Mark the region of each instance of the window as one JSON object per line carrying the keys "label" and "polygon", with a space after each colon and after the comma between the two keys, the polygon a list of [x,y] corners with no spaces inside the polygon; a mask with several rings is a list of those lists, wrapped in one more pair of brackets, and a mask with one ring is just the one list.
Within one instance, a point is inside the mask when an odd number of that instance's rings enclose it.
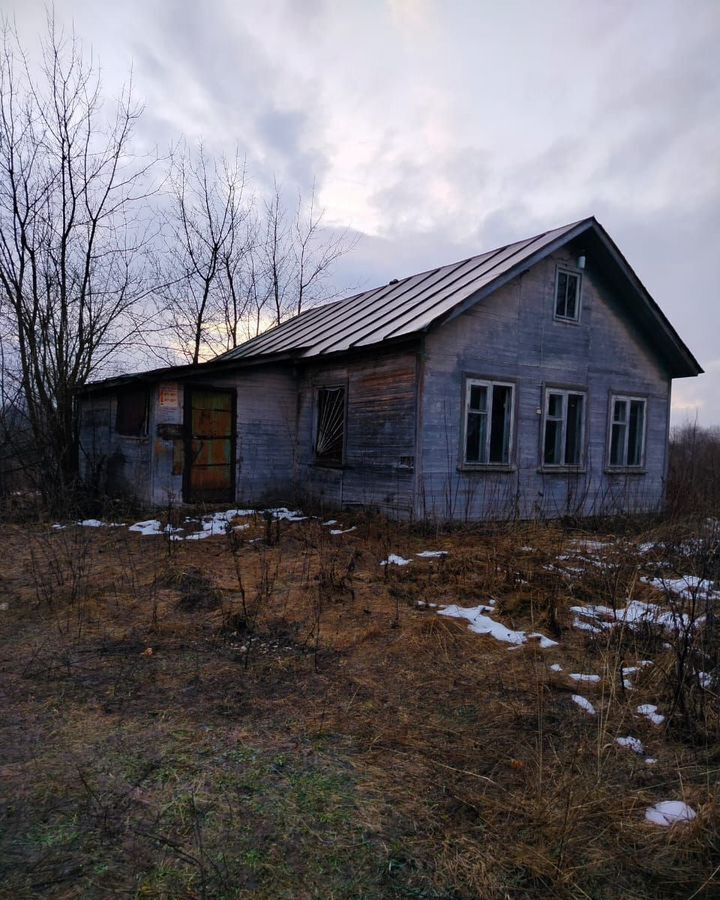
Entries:
{"label": "window", "polygon": [[339,465],[343,462],[345,424],[345,399],[346,391],[344,385],[335,387],[323,387],[318,390],[317,399],[317,417],[315,455],[317,461]]}
{"label": "window", "polygon": [[147,432],[148,404],[148,391],[143,388],[131,388],[120,391],[117,396],[116,432],[125,436],[144,436]]}
{"label": "window", "polygon": [[549,466],[580,466],[583,461],[584,422],[585,418],[585,394],[574,391],[547,389],[545,397],[543,452],[543,464]]}
{"label": "window", "polygon": [[559,268],[557,272],[555,302],[555,318],[567,321],[579,322],[580,310],[580,287],[581,277],[579,273]]}
{"label": "window", "polygon": [[469,465],[478,464],[509,464],[513,421],[513,385],[469,379],[466,383],[465,417],[465,445],[464,462]]}
{"label": "window", "polygon": [[610,466],[629,467],[639,467],[643,465],[645,434],[646,408],[646,401],[640,398],[613,396],[611,402],[610,447],[609,457]]}

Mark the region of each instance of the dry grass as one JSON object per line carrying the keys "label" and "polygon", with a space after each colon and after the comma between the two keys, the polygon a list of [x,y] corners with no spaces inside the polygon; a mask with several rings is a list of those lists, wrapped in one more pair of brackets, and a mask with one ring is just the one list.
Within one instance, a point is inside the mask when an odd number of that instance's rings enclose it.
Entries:
{"label": "dry grass", "polygon": [[[652,563],[636,551],[640,536],[629,533],[600,549],[580,554],[574,540],[599,538],[547,525],[498,530],[464,529],[428,537],[380,519],[343,517],[357,531],[333,537],[317,522],[283,523],[269,544],[262,519],[232,537],[178,543],[106,529],[6,527],[1,588],[9,607],[1,613],[3,695],[1,894],[17,897],[197,897],[634,898],[718,896],[719,884],[717,687],[709,690],[702,728],[690,731],[679,709],[665,728],[653,726],[633,711],[643,701],[671,708],[674,657],[657,637],[623,631],[590,635],[572,629],[569,606],[588,601],[610,604],[658,596],[638,578]],[[426,603],[475,605],[491,597],[505,625],[557,636],[560,645],[545,651],[532,642],[515,649],[470,632],[458,621],[439,617]],[[683,798],[699,813],[694,822],[664,830],[644,823],[644,810],[656,800]],[[403,568],[378,566],[390,551],[409,557],[427,548],[449,550],[446,559],[419,560]],[[622,686],[621,667],[650,656],[657,663],[638,672],[632,692]],[[614,742],[628,733],[642,739],[655,766]],[[574,692],[590,697],[599,715],[587,716],[570,699]],[[598,685],[576,685],[569,672],[601,674]],[[604,555],[603,569],[574,557]]]}

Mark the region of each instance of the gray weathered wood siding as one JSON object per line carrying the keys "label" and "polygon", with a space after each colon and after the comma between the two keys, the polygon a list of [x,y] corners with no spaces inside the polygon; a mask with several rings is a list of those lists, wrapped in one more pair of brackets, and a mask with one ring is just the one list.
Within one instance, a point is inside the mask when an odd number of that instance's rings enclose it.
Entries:
{"label": "gray weathered wood siding", "polygon": [[116,430],[117,400],[115,393],[102,396],[82,399],[80,405],[79,460],[80,474],[85,482],[112,496],[132,496],[143,502],[151,502],[151,461],[152,449],[149,435],[137,437],[119,435]]}
{"label": "gray weathered wood siding", "polygon": [[[300,491],[316,500],[338,507],[361,506],[380,509],[390,514],[406,517],[414,512],[414,478],[413,465],[416,440],[416,379],[417,357],[415,352],[394,350],[345,361],[307,365],[299,375],[298,409],[297,480]],[[314,453],[318,388],[345,384],[346,390],[346,415],[344,465],[339,467],[316,464]]]}
{"label": "gray weathered wood siding", "polygon": [[[575,262],[563,251],[545,260],[462,315],[426,336],[422,361],[422,391],[418,450],[416,514],[472,520],[488,517],[609,513],[624,510],[649,510],[661,503],[666,460],[670,381],[649,347],[623,314],[621,297],[610,296],[589,268],[583,273],[581,318],[578,324],[556,321],[553,316],[556,264]],[[512,381],[515,385],[514,437],[510,471],[468,471],[462,469],[462,428],[465,376]],[[544,471],[541,461],[543,391],[545,386],[571,386],[587,390],[585,471],[562,473]],[[644,473],[614,474],[606,472],[610,394],[624,393],[647,397],[646,451]]]}

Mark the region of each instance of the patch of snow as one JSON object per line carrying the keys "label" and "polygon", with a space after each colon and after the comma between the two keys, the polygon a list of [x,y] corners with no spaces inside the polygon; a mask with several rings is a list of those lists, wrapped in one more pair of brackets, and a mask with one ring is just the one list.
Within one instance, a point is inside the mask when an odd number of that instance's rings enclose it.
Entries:
{"label": "patch of snow", "polygon": [[534,632],[528,635],[529,640],[534,638],[539,639],[539,644],[542,649],[547,649],[554,646],[558,646],[558,642],[547,637],[540,633]]}
{"label": "patch of snow", "polygon": [[185,540],[200,540],[208,538],[214,533],[210,530],[204,530],[202,531],[196,532],[189,534],[185,537]]}
{"label": "patch of snow", "polygon": [[353,526],[347,529],[331,529],[329,533],[332,535],[338,535],[352,532],[356,530],[357,526]]}
{"label": "patch of snow", "polygon": [[670,592],[686,599],[692,599],[696,597],[711,599],[720,599],[720,590],[715,590],[714,582],[691,575],[687,575],[676,579],[641,577],[641,581],[656,588]]}
{"label": "patch of snow", "polygon": [[711,687],[712,682],[713,678],[712,673],[708,673],[700,671],[697,672],[699,682],[701,686],[706,689]]}
{"label": "patch of snow", "polygon": [[156,519],[152,519],[132,524],[128,529],[129,531],[139,533],[143,535],[162,535],[163,533],[162,527],[160,521]]}
{"label": "patch of snow", "polygon": [[644,754],[645,751],[642,742],[637,738],[630,736],[625,737],[617,737],[615,740],[618,745],[622,747],[625,747],[640,755]]}
{"label": "patch of snow", "polygon": [[441,550],[437,551],[426,550],[416,553],[415,555],[422,558],[439,558],[444,557],[448,555],[448,551]]}
{"label": "patch of snow", "polygon": [[563,669],[561,665],[557,663],[555,663],[549,666],[550,670],[555,672],[559,672],[563,671]]}
{"label": "patch of snow", "polygon": [[81,520],[76,523],[82,527],[89,527],[94,528],[105,527],[105,523],[100,520],[91,518],[89,519]]}
{"label": "patch of snow", "polygon": [[[440,610],[439,614],[451,617],[466,619],[470,630],[478,634],[488,634],[497,640],[518,646],[527,642],[528,636],[525,632],[513,630],[484,614],[495,611],[492,606],[485,605],[469,608],[464,608],[453,604]],[[550,639],[536,633],[530,636],[550,641]],[[555,641],[549,644],[554,645]]]}
{"label": "patch of snow", "polygon": [[58,523],[56,523],[52,525],[52,529],[57,530],[63,530],[68,526]]}
{"label": "patch of snow", "polygon": [[657,758],[647,757],[644,759],[645,763],[649,765],[653,765],[657,763]]}
{"label": "patch of snow", "polygon": [[577,630],[581,630],[596,634],[602,633],[603,629],[592,624],[575,617],[573,623],[573,627]]}
{"label": "patch of snow", "polygon": [[325,522],[321,523],[325,526],[329,526],[337,524],[337,520],[335,519],[330,519]]}
{"label": "patch of snow", "polygon": [[595,715],[596,711],[592,703],[583,696],[574,694],[571,699],[579,706],[591,715]]}
{"label": "patch of snow", "polygon": [[278,507],[280,508],[275,508],[264,510],[265,513],[269,513],[273,518],[292,522],[303,521],[308,518],[299,510],[292,511],[285,507]]}
{"label": "patch of snow", "polygon": [[665,720],[665,716],[661,714],[657,713],[657,706],[652,704],[642,704],[637,707],[637,712],[647,718],[652,724],[659,725]]}
{"label": "patch of snow", "polygon": [[649,823],[667,827],[679,822],[689,822],[696,818],[696,813],[691,807],[682,801],[671,800],[658,802],[655,806],[647,808],[645,814],[645,818]]}
{"label": "patch of snow", "polygon": [[410,564],[412,560],[404,558],[398,555],[394,554],[389,554],[388,558],[380,562],[380,566],[386,566],[391,564],[400,566],[404,566]]}
{"label": "patch of snow", "polygon": [[[683,630],[690,626],[691,622],[689,615],[670,610],[663,610],[660,605],[631,600],[624,609],[620,608],[615,610],[604,606],[570,607],[571,611],[587,619],[593,620],[593,627],[598,631],[612,628],[622,623],[626,624],[631,628],[643,624],[652,624],[675,631]],[[586,624],[579,625],[576,617],[574,626],[583,630],[593,631]],[[695,625],[699,624],[701,620],[696,618]]]}
{"label": "patch of snow", "polygon": [[229,521],[235,518],[248,517],[256,514],[256,510],[252,509],[232,509],[228,510],[224,513],[225,520]]}
{"label": "patch of snow", "polygon": [[569,676],[571,679],[580,682],[598,683],[601,679],[599,675],[592,674],[570,673]]}

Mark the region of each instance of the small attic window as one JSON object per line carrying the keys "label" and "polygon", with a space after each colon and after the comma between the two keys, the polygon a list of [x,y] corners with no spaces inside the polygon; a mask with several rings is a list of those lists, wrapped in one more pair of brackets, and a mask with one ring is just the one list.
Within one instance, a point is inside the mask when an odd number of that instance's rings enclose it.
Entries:
{"label": "small attic window", "polygon": [[121,435],[139,437],[147,434],[148,407],[148,391],[144,388],[129,388],[118,392],[117,399],[116,432]]}
{"label": "small attic window", "polygon": [[558,267],[556,277],[555,304],[555,318],[563,321],[578,322],[580,317],[580,297],[581,273]]}

